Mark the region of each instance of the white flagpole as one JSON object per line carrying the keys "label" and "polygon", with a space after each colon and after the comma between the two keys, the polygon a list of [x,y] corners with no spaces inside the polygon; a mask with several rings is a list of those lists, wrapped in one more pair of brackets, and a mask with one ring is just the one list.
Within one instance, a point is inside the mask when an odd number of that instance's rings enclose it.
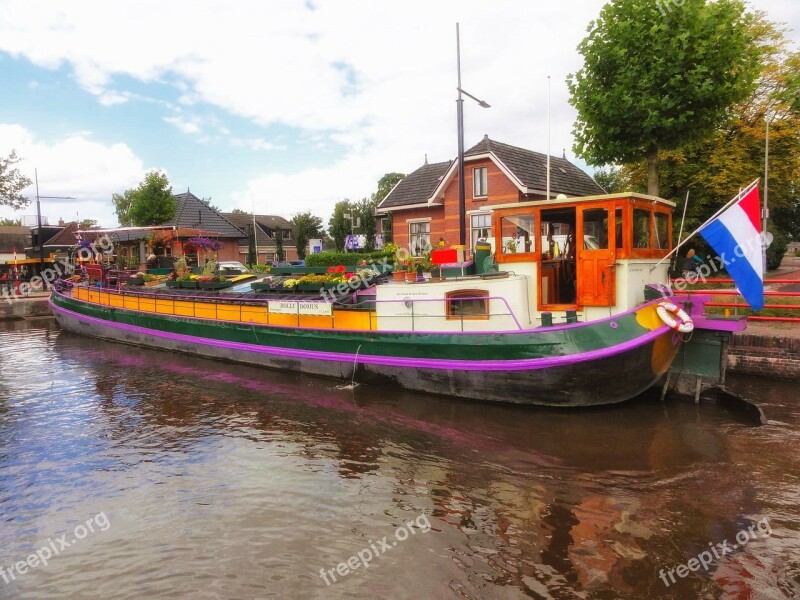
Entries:
{"label": "white flagpole", "polygon": [[546,200],[550,200],[551,169],[550,161],[551,161],[550,155],[551,151],[551,78],[549,74],[547,77],[548,87],[547,127],[547,146],[546,169]]}
{"label": "white flagpole", "polygon": [[671,256],[675,253],[693,237],[732,205],[740,200],[759,183],[759,179],[758,178],[741,191],[732,199],[727,203],[693,232],[687,236],[684,240],[674,247],[668,254],[652,267],[650,269],[651,272]]}
{"label": "white flagpole", "polygon": [[[766,236],[768,224],[768,218],[769,214],[768,205],[769,181],[769,140],[770,122],[767,114],[766,116],[765,147],[764,172],[764,183],[762,217],[763,217],[762,234]],[[763,273],[767,272],[766,241],[762,242],[762,251]],[[767,239],[764,236],[763,240]]]}

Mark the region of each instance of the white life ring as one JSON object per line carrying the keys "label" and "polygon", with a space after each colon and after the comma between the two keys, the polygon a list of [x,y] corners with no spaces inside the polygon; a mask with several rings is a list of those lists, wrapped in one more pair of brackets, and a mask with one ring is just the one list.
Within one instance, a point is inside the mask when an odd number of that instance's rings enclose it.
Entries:
{"label": "white life ring", "polygon": [[658,315],[665,324],[671,328],[682,333],[688,333],[694,330],[694,324],[690,316],[682,309],[670,302],[665,301],[659,303],[656,309]]}

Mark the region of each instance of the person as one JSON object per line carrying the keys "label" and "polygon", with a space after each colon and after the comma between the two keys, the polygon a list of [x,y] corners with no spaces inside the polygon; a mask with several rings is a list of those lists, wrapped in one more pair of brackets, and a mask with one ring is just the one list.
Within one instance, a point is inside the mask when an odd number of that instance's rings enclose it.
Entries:
{"label": "person", "polygon": [[9,288],[8,283],[8,274],[7,272],[3,272],[2,276],[0,276],[0,294],[4,291]]}
{"label": "person", "polygon": [[687,253],[684,263],[683,268],[684,275],[688,273],[697,273],[698,271],[699,265],[703,263],[702,259],[699,257],[697,257],[694,248],[691,248]]}
{"label": "person", "polygon": [[157,265],[158,260],[156,255],[152,253],[147,257],[146,264],[148,268],[155,268]]}

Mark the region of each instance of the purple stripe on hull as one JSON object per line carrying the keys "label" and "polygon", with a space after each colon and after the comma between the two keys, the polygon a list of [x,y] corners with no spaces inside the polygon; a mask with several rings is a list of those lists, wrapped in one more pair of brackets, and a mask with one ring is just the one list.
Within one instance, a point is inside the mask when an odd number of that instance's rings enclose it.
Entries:
{"label": "purple stripe on hull", "polygon": [[599,360],[629,351],[653,341],[666,332],[672,331],[665,325],[629,341],[606,348],[571,355],[519,360],[464,360],[409,358],[315,351],[273,347],[172,333],[90,317],[55,305],[51,299],[49,303],[54,313],[63,313],[77,319],[108,327],[130,332],[189,343],[285,357],[330,361],[391,366],[447,370],[496,371],[516,371],[535,370]]}

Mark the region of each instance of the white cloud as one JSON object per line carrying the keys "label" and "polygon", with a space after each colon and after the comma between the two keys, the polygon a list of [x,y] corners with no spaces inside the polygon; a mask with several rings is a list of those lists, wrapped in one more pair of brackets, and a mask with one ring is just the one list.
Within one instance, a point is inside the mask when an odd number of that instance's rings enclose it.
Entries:
{"label": "white cloud", "polygon": [[[42,213],[55,223],[60,218],[72,221],[77,214],[82,218],[93,218],[105,225],[112,225],[116,223],[110,195],[138,185],[146,171],[143,163],[126,144],[119,143],[106,145],[90,140],[85,133],[74,134],[54,142],[39,141],[30,131],[18,124],[0,124],[0,155],[5,156],[14,148],[21,160],[17,167],[33,181],[34,170],[38,168],[39,190],[40,196],[70,196],[75,200],[45,199],[41,201]],[[17,218],[21,215],[35,214],[35,203],[15,214],[6,207],[0,208],[0,215]],[[23,194],[35,200],[36,191],[32,184]]]}
{"label": "white cloud", "polygon": [[[461,22],[463,83],[466,89],[493,105],[486,111],[468,100],[465,106],[466,145],[475,144],[485,132],[496,139],[540,151],[546,151],[547,75],[552,75],[552,154],[570,153],[575,113],[567,102],[566,75],[582,66],[576,47],[605,0],[575,0],[559,3],[470,0],[379,2],[372,0],[322,0],[313,9],[301,1],[231,2],[220,0],[140,0],[135,3],[74,0],[63,6],[48,0],[6,0],[0,10],[0,50],[47,68],[69,66],[79,84],[107,105],[141,98],[119,83],[127,79],[173,87],[173,104],[164,103],[164,120],[201,143],[214,142],[234,127],[207,117],[208,113],[243,119],[255,131],[238,142],[255,151],[282,150],[282,145],[261,136],[260,127],[276,124],[306,132],[296,140],[321,164],[330,164],[332,148],[341,153],[329,167],[302,169],[264,165],[256,155],[248,172],[262,170],[250,183],[229,182],[230,196],[219,203],[246,201],[253,195],[270,202],[279,194],[281,211],[317,207],[321,215],[328,215],[333,200],[370,194],[383,173],[396,170],[408,172],[421,164],[426,153],[433,162],[455,156],[455,21]],[[767,10],[772,19],[797,24],[800,19],[800,5],[779,0],[753,0],[753,6]],[[192,108],[200,116],[188,115],[175,107]]]}
{"label": "white cloud", "polygon": [[288,145],[282,144],[277,144],[270,142],[263,138],[233,138],[229,141],[233,147],[245,147],[255,151],[273,151],[286,150]]}
{"label": "white cloud", "polygon": [[174,126],[182,132],[186,134],[198,134],[202,131],[200,119],[195,117],[188,118],[181,116],[175,116],[171,117],[164,117],[164,121]]}

